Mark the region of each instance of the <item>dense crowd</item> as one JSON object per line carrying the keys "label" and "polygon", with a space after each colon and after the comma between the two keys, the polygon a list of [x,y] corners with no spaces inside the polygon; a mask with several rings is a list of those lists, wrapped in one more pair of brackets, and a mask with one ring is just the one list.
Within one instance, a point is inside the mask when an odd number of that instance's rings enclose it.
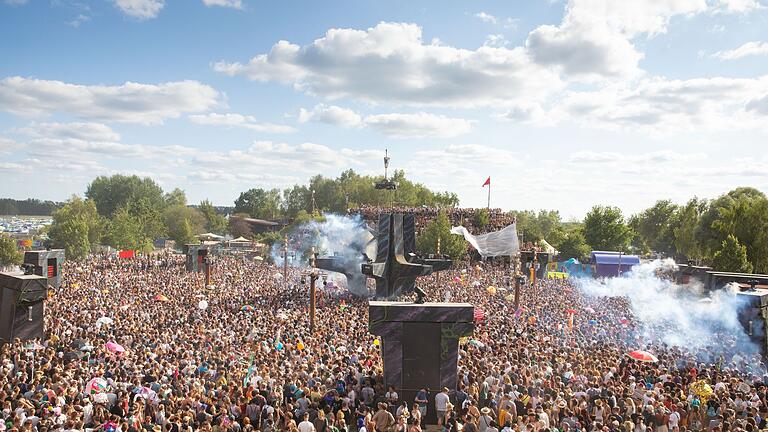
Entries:
{"label": "dense crowd", "polygon": [[[624,432],[753,431],[764,428],[768,414],[768,389],[760,358],[728,349],[728,335],[722,335],[723,344],[695,351],[666,345],[648,337],[633,315],[627,298],[588,298],[567,280],[546,280],[523,286],[519,309],[515,309],[506,266],[467,264],[420,281],[431,301],[468,301],[485,312],[472,338],[461,343],[458,389],[426,389],[413,400],[400,400],[396,389],[384,387],[379,341],[367,331],[367,300],[352,298],[337,289],[319,289],[316,333],[308,330],[307,286],[300,283],[300,270],[291,270],[287,282],[274,264],[231,257],[217,259],[211,287],[203,287],[203,275],[185,272],[182,256],[164,255],[124,260],[94,256],[83,262],[66,262],[62,287],[48,299],[45,313],[46,341],[8,343],[0,351],[0,400],[3,420],[0,431],[193,431],[421,431],[427,413],[439,413],[441,428],[448,431],[620,431]],[[640,363],[625,354],[641,347],[657,355],[658,363]]]}
{"label": "dense crowd", "polygon": [[[444,212],[453,226],[463,226],[469,230],[472,234],[480,234],[500,230],[514,222],[515,218],[513,214],[504,211],[498,208],[488,210],[488,221],[487,225],[480,227],[476,226],[476,215],[481,210],[485,211],[487,209],[448,207],[443,208],[429,207],[395,207],[392,211],[403,213],[410,213],[415,215],[415,222],[417,234],[426,227],[427,223],[435,218],[439,212]],[[365,221],[374,227],[382,208],[375,206],[361,206],[363,207],[349,210],[349,214],[358,214],[362,216]]]}

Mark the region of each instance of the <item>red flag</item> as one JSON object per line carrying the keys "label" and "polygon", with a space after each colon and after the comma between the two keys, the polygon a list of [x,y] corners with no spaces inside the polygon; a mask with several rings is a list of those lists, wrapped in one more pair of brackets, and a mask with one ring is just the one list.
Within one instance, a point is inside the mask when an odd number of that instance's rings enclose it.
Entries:
{"label": "red flag", "polygon": [[490,186],[491,182],[491,180],[490,175],[484,183],[483,183],[482,187],[489,186]]}

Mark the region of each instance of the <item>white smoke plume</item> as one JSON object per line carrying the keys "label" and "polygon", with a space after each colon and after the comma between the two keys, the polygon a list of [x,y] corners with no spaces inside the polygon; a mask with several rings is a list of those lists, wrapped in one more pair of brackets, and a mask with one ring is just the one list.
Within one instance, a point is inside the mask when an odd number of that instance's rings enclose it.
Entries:
{"label": "white smoke plume", "polygon": [[625,297],[629,300],[634,317],[639,321],[644,342],[650,344],[662,343],[695,352],[705,351],[710,355],[732,355],[736,353],[751,355],[760,352],[759,347],[751,341],[737,318],[744,304],[743,299],[735,294],[739,291],[731,286],[711,292],[708,297],[703,293],[700,284],[679,285],[658,275],[673,271],[676,266],[672,259],[654,261],[638,265],[623,277],[600,280],[588,278],[576,279],[576,285],[586,296],[601,297]]}

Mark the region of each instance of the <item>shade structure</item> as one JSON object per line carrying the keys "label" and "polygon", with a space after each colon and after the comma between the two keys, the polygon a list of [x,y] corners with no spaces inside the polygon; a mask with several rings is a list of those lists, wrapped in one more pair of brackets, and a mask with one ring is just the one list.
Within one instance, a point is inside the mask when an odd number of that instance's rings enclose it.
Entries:
{"label": "shade structure", "polygon": [[631,358],[637,361],[644,362],[658,362],[658,358],[654,355],[649,352],[641,350],[636,350],[626,354]]}

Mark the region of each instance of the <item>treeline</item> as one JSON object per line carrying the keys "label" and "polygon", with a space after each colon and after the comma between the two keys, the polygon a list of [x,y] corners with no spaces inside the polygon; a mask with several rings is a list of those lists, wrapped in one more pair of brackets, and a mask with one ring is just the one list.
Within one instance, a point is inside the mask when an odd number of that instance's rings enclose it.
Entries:
{"label": "treeline", "polygon": [[120,249],[152,251],[154,240],[160,238],[172,238],[179,244],[195,242],[195,235],[208,231],[224,233],[227,228],[227,220],[217,212],[209,201],[203,201],[195,208],[188,206],[186,195],[180,188],[166,193],[153,179],[134,176],[115,175],[110,177],[98,177],[89,184],[85,193],[85,199],[74,196],[53,213],[53,221],[48,233],[54,247],[65,247],[68,258],[79,259],[84,257],[97,245],[104,244]]}
{"label": "treeline", "polygon": [[61,203],[58,203],[50,201],[43,201],[36,199],[19,200],[7,198],[0,198],[0,215],[19,216],[17,215],[30,216],[50,216],[55,210],[61,206]]}
{"label": "treeline", "polygon": [[562,223],[557,212],[542,211],[537,214],[530,212],[518,212],[518,232],[525,235],[526,240],[537,241],[544,239],[560,251],[561,259],[576,258],[584,261],[592,250],[609,250],[644,255],[674,258],[678,262],[692,262],[703,265],[710,265],[721,271],[768,273],[768,199],[765,194],[755,188],[741,187],[712,200],[693,198],[683,205],[677,205],[668,200],[657,201],[653,206],[626,219],[619,208],[607,206],[594,206],[581,223]]}
{"label": "treeline", "polygon": [[[74,196],[53,213],[53,223],[47,231],[53,246],[66,248],[68,257],[76,259],[84,257],[100,243],[119,249],[151,251],[155,239],[170,238],[181,244],[194,242],[196,235],[205,232],[220,234],[230,233],[234,236],[253,237],[248,224],[238,217],[226,218],[207,200],[193,206],[188,204],[184,190],[176,189],[166,193],[153,179],[134,176],[115,175],[108,177],[102,176],[95,179],[88,185],[84,199]],[[296,185],[286,190],[254,188],[244,192],[235,200],[234,215],[263,219],[306,220],[323,212],[345,212],[348,207],[365,205],[446,206],[458,205],[457,194],[432,192],[423,185],[408,180],[402,171],[396,171],[391,179],[399,184],[396,193],[376,190],[373,184],[382,177],[362,176],[349,169],[335,179],[318,175],[311,178],[308,185]]]}
{"label": "treeline", "polygon": [[377,206],[393,205],[411,207],[415,206],[446,207],[458,206],[459,200],[455,193],[445,192],[433,192],[425,186],[407,179],[403,171],[395,171],[391,179],[399,185],[395,192],[374,189],[374,183],[383,180],[383,177],[361,175],[350,169],[342,173],[336,179],[319,175],[312,177],[307,185],[297,185],[283,190],[255,188],[242,192],[235,202],[234,213],[261,219],[294,219],[301,210],[309,213],[316,212],[346,213],[347,209],[366,205]]}

